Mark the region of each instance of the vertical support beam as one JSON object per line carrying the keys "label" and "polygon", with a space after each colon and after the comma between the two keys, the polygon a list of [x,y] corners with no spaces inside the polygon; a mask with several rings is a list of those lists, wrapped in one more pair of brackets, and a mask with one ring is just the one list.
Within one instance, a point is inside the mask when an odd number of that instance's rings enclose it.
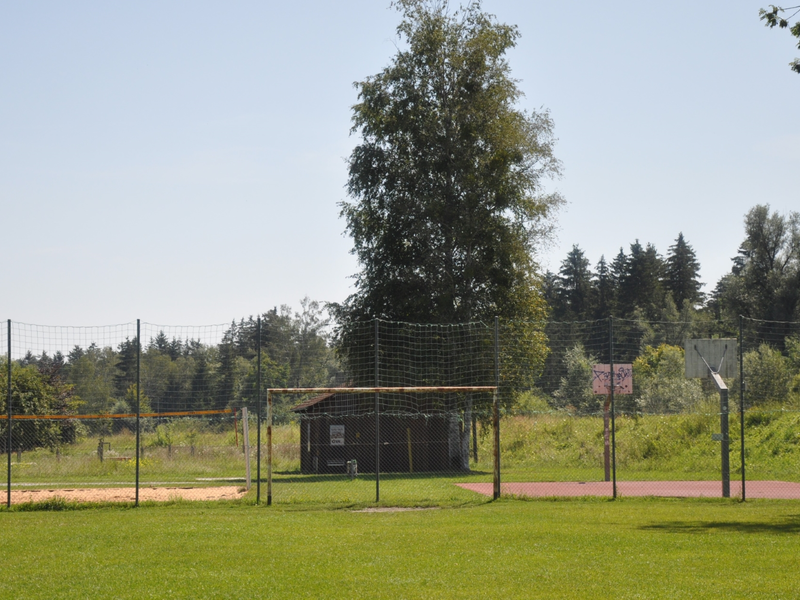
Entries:
{"label": "vertical support beam", "polygon": [[267,435],[268,439],[267,452],[267,505],[271,507],[272,501],[272,456],[273,452],[272,435],[272,393],[270,389],[267,389]]}
{"label": "vertical support beam", "polygon": [[739,387],[740,415],[740,444],[741,466],[741,500],[744,502],[746,498],[745,487],[746,480],[745,473],[745,418],[744,395],[744,380],[743,357],[743,316],[739,316],[739,338],[738,342],[739,354],[739,371],[740,383]]}
{"label": "vertical support beam", "polygon": [[11,469],[12,435],[12,384],[11,341],[11,320],[7,320],[7,507],[11,507],[11,484],[12,480]]}
{"label": "vertical support beam", "polygon": [[243,442],[245,461],[245,470],[246,490],[249,491],[251,486],[251,471],[250,454],[249,431],[249,416],[247,407],[243,407],[242,410],[243,432]]}
{"label": "vertical support beam", "polygon": [[610,410],[611,396],[609,390],[604,406],[603,416],[604,418],[604,481],[609,482],[611,481],[611,467],[610,452],[611,448],[610,437]]}
{"label": "vertical support beam", "polygon": [[730,498],[730,458],[729,454],[730,450],[729,443],[729,391],[721,376],[709,368],[709,376],[714,382],[719,392],[720,400],[720,409],[721,465],[722,497]]}
{"label": "vertical support beam", "polygon": [[494,456],[493,497],[495,500],[500,498],[501,494],[500,444],[499,400],[500,371],[499,356],[499,317],[496,315],[494,325],[494,348],[495,370],[495,388],[493,396],[493,426],[494,442],[493,446]]}
{"label": "vertical support beam", "polygon": [[473,448],[473,454],[476,465],[478,461],[478,453],[477,430],[477,416],[475,411],[473,411],[471,420]]}
{"label": "vertical support beam", "polygon": [[612,483],[612,498],[617,499],[616,459],[615,426],[615,414],[614,371],[614,339],[613,316],[609,316],[609,353],[610,375],[611,427],[611,443]]}
{"label": "vertical support beam", "polygon": [[721,444],[721,461],[722,483],[722,495],[725,499],[730,497],[730,463],[729,430],[729,392],[726,386],[719,389],[720,397],[720,408]]}
{"label": "vertical support beam", "polygon": [[140,408],[140,390],[141,342],[141,336],[140,319],[137,319],[136,326],[137,330],[136,337],[137,341],[136,354],[136,435],[135,464],[135,506],[139,506],[140,469],[140,457],[141,441],[140,432],[141,428],[140,417],[141,413]]}
{"label": "vertical support beam", "polygon": [[257,481],[256,504],[260,504],[261,478],[261,423],[262,419],[261,384],[262,386],[261,377],[261,315],[257,320],[257,379],[256,384],[257,414],[257,458],[256,475]]}
{"label": "vertical support beam", "polygon": [[[376,485],[376,503],[380,502],[380,414],[379,393],[376,392],[374,397],[375,405],[375,463]],[[380,387],[379,366],[379,321],[376,317],[374,321],[374,351],[375,387]]]}

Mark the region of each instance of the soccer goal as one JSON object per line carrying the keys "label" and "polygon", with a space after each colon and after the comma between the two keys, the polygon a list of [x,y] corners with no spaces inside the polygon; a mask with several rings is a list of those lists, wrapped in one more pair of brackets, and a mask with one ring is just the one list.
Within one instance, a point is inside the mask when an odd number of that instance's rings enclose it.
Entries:
{"label": "soccer goal", "polygon": [[[375,475],[375,501],[380,502],[381,473],[415,474],[451,471],[468,473],[470,469],[470,440],[477,461],[476,422],[491,420],[493,433],[493,474],[495,494],[499,498],[499,410],[496,386],[415,386],[411,387],[344,387],[276,388],[267,389],[267,445],[267,505],[273,501],[273,424],[276,398],[280,398],[285,407],[289,398],[290,409],[300,426],[300,470],[303,475],[347,475],[352,479],[366,473]],[[260,440],[259,436],[258,479],[257,502],[260,501]]]}

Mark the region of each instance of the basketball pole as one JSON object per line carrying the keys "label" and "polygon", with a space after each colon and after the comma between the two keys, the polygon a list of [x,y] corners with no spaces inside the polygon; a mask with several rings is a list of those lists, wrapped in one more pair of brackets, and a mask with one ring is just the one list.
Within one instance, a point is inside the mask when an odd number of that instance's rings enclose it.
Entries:
{"label": "basketball pole", "polygon": [[[695,344],[694,349],[700,357],[705,365],[709,376],[714,382],[719,392],[720,400],[720,430],[719,439],[721,447],[721,465],[722,497],[726,498],[730,498],[730,458],[729,453],[730,449],[729,430],[729,390],[723,379],[718,372],[723,364],[715,370],[709,364],[703,356]],[[724,357],[727,350],[727,345],[722,359],[724,362]]]}

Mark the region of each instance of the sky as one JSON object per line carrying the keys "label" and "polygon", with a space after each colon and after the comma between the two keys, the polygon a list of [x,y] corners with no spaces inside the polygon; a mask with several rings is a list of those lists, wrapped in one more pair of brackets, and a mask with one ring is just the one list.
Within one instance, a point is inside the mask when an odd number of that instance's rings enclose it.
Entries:
{"label": "sky", "polygon": [[[136,321],[174,325],[224,323],[287,304],[298,310],[302,298],[338,303],[350,295],[357,267],[338,204],[346,199],[347,157],[359,140],[351,131],[351,106],[358,100],[354,83],[383,70],[397,51],[399,14],[384,0],[308,0],[304,2],[33,2],[0,4],[0,254],[0,319],[44,325],[100,325]],[[564,195],[568,204],[557,214],[556,238],[535,256],[543,270],[556,271],[573,245],[579,245],[594,266],[602,254],[609,260],[635,241],[654,244],[663,256],[681,231],[697,253],[706,292],[727,272],[743,238],[743,216],[758,203],[784,214],[800,208],[800,78],[787,64],[800,54],[788,32],[766,29],[758,18],[759,2],[675,0],[665,3],[575,1],[567,4],[539,1],[484,0],[483,7],[501,22],[518,25],[521,37],[507,59],[523,93],[520,109],[551,112],[564,176],[546,185]]]}

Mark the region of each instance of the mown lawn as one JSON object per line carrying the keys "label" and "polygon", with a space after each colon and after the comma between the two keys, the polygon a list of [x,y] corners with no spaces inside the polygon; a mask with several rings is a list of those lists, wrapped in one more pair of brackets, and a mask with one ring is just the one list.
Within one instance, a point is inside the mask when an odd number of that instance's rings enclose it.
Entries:
{"label": "mown lawn", "polygon": [[402,512],[368,513],[345,510],[301,510],[240,504],[175,504],[134,509],[117,507],[45,512],[0,512],[2,576],[0,580],[0,598],[643,598],[796,598],[800,587],[800,506],[797,502],[624,499],[615,501],[582,499],[570,501],[531,501],[507,500],[464,507]]}

